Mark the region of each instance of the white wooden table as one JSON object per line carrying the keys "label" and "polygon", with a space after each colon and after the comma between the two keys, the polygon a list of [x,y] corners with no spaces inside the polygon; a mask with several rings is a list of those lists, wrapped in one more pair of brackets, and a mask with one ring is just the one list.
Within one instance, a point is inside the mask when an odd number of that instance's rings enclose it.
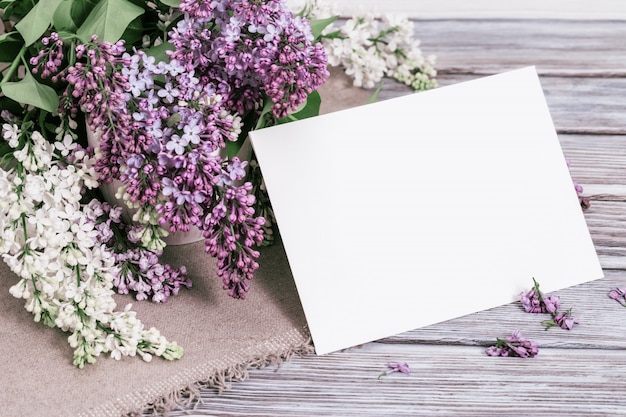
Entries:
{"label": "white wooden table", "polygon": [[[445,85],[528,65],[536,65],[566,157],[570,160],[572,175],[584,187],[592,205],[585,215],[607,278],[559,291],[563,306],[571,306],[581,322],[572,332],[559,329],[544,331],[539,317],[526,313],[515,303],[413,331],[323,357],[312,356],[298,357],[278,368],[273,367],[250,371],[249,381],[233,384],[232,389],[221,394],[208,390],[202,392],[203,400],[195,409],[175,411],[169,416],[347,416],[420,415],[503,416],[534,415],[601,416],[626,415],[626,310],[606,295],[614,286],[626,287],[626,21],[604,19],[557,20],[507,19],[446,19],[418,19],[416,29],[425,53],[438,55],[439,83]],[[482,352],[498,337],[509,335],[515,328],[539,343],[539,356],[529,359],[488,357]],[[413,371],[411,375],[393,374],[379,381],[378,377],[389,361],[408,361]],[[382,99],[408,93],[405,89],[388,85]],[[425,294],[429,297],[438,297],[445,303],[445,294]],[[467,296],[480,296],[480,287],[474,293]],[[532,194],[519,197],[533,199]]]}

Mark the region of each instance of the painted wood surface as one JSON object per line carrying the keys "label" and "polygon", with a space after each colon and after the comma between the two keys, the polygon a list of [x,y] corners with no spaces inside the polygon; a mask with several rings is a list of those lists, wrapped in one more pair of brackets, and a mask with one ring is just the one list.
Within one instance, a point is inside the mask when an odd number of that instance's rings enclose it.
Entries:
{"label": "painted wood surface", "polygon": [[[395,13],[402,13],[412,18],[457,18],[462,17],[477,18],[518,19],[522,18],[593,19],[626,20],[626,4],[621,0],[597,0],[593,2],[585,0],[471,0],[394,0],[381,2],[380,0],[335,0],[330,2],[336,5],[345,15],[364,10],[373,10],[378,12]],[[303,4],[303,0],[286,0],[294,7]]]}
{"label": "painted wood surface", "polygon": [[[439,20],[417,22],[416,33],[423,41],[424,52],[438,54],[441,86],[526,65],[537,65],[566,159],[570,161],[573,178],[583,186],[593,202],[585,214],[606,278],[558,291],[563,307],[572,307],[581,323],[572,332],[559,329],[544,330],[541,321],[544,317],[525,313],[517,302],[321,357],[312,356],[298,357],[280,367],[250,371],[250,379],[221,394],[208,390],[202,392],[203,402],[189,409],[172,412],[169,416],[384,416],[389,415],[532,416],[605,416],[626,415],[626,329],[624,325],[626,310],[606,295],[614,287],[626,287],[626,52],[626,24],[612,21]],[[532,359],[487,357],[482,351],[498,337],[508,336],[516,328],[539,343],[540,354]],[[387,362],[407,361],[413,371],[411,375],[393,374],[378,380]],[[387,82],[382,99],[409,93],[404,87]],[[435,298],[446,304],[446,294],[415,294],[416,304],[422,297]],[[480,287],[474,293],[467,296],[480,296]],[[533,199],[532,194],[519,197]]]}

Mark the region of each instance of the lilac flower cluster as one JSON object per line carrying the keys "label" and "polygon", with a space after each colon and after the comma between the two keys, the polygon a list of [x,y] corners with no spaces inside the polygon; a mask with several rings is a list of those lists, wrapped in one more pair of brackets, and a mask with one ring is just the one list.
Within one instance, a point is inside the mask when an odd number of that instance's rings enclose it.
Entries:
{"label": "lilac flower cluster", "polygon": [[155,302],[166,302],[170,296],[178,294],[181,287],[191,288],[191,280],[186,276],[186,267],[174,268],[168,264],[161,264],[158,259],[163,252],[149,250],[143,247],[135,232],[138,227],[124,224],[121,219],[122,207],[112,207],[107,203],[103,203],[94,199],[84,207],[83,211],[88,218],[96,224],[95,228],[98,232],[97,238],[98,244],[104,244],[113,254],[119,273],[115,274],[113,281],[114,286],[119,294],[127,294],[131,291],[134,292],[137,300],[144,300],[150,298]]}
{"label": "lilac flower cluster", "polygon": [[[334,23],[323,30],[321,39],[327,51],[329,65],[336,67],[343,67],[345,74],[353,80],[353,85],[358,87],[373,88],[385,77],[391,77],[417,91],[427,90],[437,86],[435,63],[435,56],[424,56],[420,47],[420,41],[416,39],[414,23],[402,14],[382,14],[375,11],[362,9],[355,12],[350,18]],[[337,3],[323,0],[303,0],[301,7],[303,16],[312,19],[320,19],[335,15],[346,16],[346,11],[341,11]]]}
{"label": "lilac flower cluster", "polygon": [[63,49],[63,42],[57,33],[53,32],[48,36],[41,39],[42,44],[47,47],[40,50],[38,54],[30,59],[29,63],[33,67],[30,71],[34,74],[39,74],[43,79],[52,77],[52,81],[56,83],[58,80],[58,74],[64,58]]}
{"label": "lilac flower cluster", "polygon": [[228,188],[210,214],[205,219],[203,226],[206,248],[206,252],[218,259],[217,265],[218,269],[217,273],[222,279],[224,288],[232,298],[244,298],[249,286],[246,281],[252,279],[254,272],[259,266],[255,259],[259,257],[259,252],[252,248],[263,241],[263,232],[262,227],[265,221],[262,217],[253,218],[254,210],[252,206],[254,202],[254,196],[248,193],[252,190],[252,184],[248,182],[240,187]]}
{"label": "lilac flower cluster", "polygon": [[527,292],[520,293],[520,301],[526,312],[535,314],[542,313],[546,313],[551,315],[551,319],[542,321],[547,330],[552,327],[560,327],[564,329],[571,330],[575,324],[579,323],[578,319],[572,316],[572,308],[564,312],[559,312],[560,302],[560,297],[553,295],[545,295],[540,291],[538,282],[533,278],[534,285],[532,289]]}
{"label": "lilac flower cluster", "polygon": [[[127,122],[133,129],[123,142],[118,141],[114,135],[103,135],[100,147],[103,154],[97,166],[101,175],[113,174],[116,167],[123,186],[123,199],[132,207],[139,207],[161,226],[168,228],[170,232],[189,231],[192,226],[202,229],[206,238],[206,251],[218,259],[218,274],[224,281],[224,286],[232,297],[243,298],[248,286],[244,281],[252,278],[258,264],[255,260],[260,255],[253,247],[263,241],[263,218],[254,217],[254,197],[250,194],[251,184],[236,185],[245,177],[247,163],[234,158],[226,163],[219,154],[227,141],[236,141],[241,131],[241,118],[225,109],[223,98],[209,85],[204,84],[174,58],[168,63],[158,62],[141,51],[134,55],[126,57],[128,64],[121,70],[128,80],[125,106],[109,116],[107,124],[98,126],[99,130],[114,129]],[[166,81],[159,86],[154,80],[160,76]]]}
{"label": "lilac flower cluster", "polygon": [[[25,309],[34,315],[34,320],[70,333],[68,341],[74,352],[74,364],[80,368],[95,361],[100,354],[109,353],[118,360],[125,356],[140,356],[147,362],[157,355],[169,360],[181,358],[184,350],[175,342],[168,342],[156,328],[145,328],[129,305],[120,311],[113,296],[114,281],[120,272],[113,252],[100,241],[102,231],[98,228],[92,208],[96,209],[99,203],[91,203],[86,207],[83,201],[87,190],[98,186],[93,152],[76,144],[67,132],[62,142],[49,143],[38,130],[27,131],[14,124],[2,124],[1,136],[10,149],[0,161],[0,257],[20,279],[8,290],[14,297],[25,300]],[[33,127],[32,123],[23,123],[22,127]]]}
{"label": "lilac flower cluster", "polygon": [[[53,33],[48,37],[44,37],[41,42],[48,47],[30,61],[34,71],[43,66],[42,77],[52,77],[54,83],[61,79],[67,83],[61,102],[61,113],[69,116],[71,121],[79,111],[88,115],[88,124],[95,129],[102,126],[111,127],[100,132],[112,139],[136,127],[132,122],[132,116],[128,117],[121,115],[115,119],[120,123],[109,125],[106,121],[111,120],[111,114],[116,110],[124,107],[128,96],[126,92],[130,82],[128,73],[118,70],[121,65],[131,63],[126,54],[123,40],[115,44],[107,42],[98,42],[95,35],[88,44],[80,44],[75,47],[76,63],[59,72],[59,66],[63,56],[62,48],[63,44],[57,33]],[[120,272],[114,279],[114,285],[119,293],[126,294],[133,290],[138,300],[151,298],[154,302],[165,302],[169,296],[177,294],[181,286],[191,287],[191,282],[186,276],[184,267],[176,269],[167,264],[163,265],[158,261],[161,251],[148,249],[142,246],[136,230],[123,224],[120,218],[121,208],[112,208],[107,204],[101,204],[95,200],[84,208],[91,220],[98,223],[98,243],[105,244],[113,252]],[[110,172],[118,172],[119,168],[116,164],[107,165],[102,169],[101,157],[95,166],[99,169],[100,179],[111,179]],[[120,141],[113,140],[114,145]]]}
{"label": "lilac flower cluster", "polygon": [[[264,241],[265,220],[255,212],[257,187],[245,181],[247,161],[225,158],[226,143],[243,140],[263,115],[266,125],[285,117],[305,103],[309,94],[316,90],[329,75],[324,47],[314,39],[308,20],[293,15],[283,0],[183,0],[174,12],[178,14],[165,42],[173,47],[166,62],[137,50],[127,51],[124,42],[99,42],[94,36],[89,43],[73,45],[71,64],[60,71],[58,63],[63,61],[62,42],[55,32],[44,40],[51,46],[30,63],[45,76],[51,76],[68,84],[58,105],[63,125],[73,126],[79,112],[85,114],[88,128],[98,140],[96,169],[102,182],[121,181],[118,194],[131,209],[137,209],[132,220],[142,224],[142,228],[125,231],[137,238],[146,249],[158,252],[166,245],[162,238],[169,233],[186,232],[195,227],[201,229],[206,240],[206,251],[218,259],[218,274],[230,296],[243,299],[256,269],[259,252],[253,248]],[[152,271],[156,266],[154,258],[134,253],[117,254],[118,261],[132,263],[125,276],[142,277],[118,281],[120,291],[135,290],[142,299],[162,283],[154,282]],[[178,282],[176,271],[165,268],[158,270]],[[160,288],[153,295],[160,301],[166,298]]]}
{"label": "lilac flower cluster", "polygon": [[[228,162],[221,153],[227,143],[246,136],[269,102],[274,118],[282,118],[305,102],[309,93],[317,89],[328,75],[323,45],[315,44],[308,21],[293,16],[282,1],[194,1],[181,1],[180,10],[186,14],[169,34],[174,50],[169,51],[170,62],[161,62],[141,51],[119,57],[119,50],[114,50],[107,62],[110,67],[119,66],[114,82],[115,102],[108,99],[105,117],[90,117],[91,128],[101,133],[100,154],[97,168],[103,180],[119,180],[124,184],[118,192],[130,207],[139,208],[135,218],[150,226],[159,225],[170,232],[189,231],[191,227],[200,227],[206,240],[206,251],[218,259],[218,275],[222,278],[224,287],[233,298],[244,298],[255,270],[259,252],[253,248],[263,242],[264,218],[255,216],[253,188],[250,182],[242,183],[247,163],[234,158]],[[75,92],[84,87],[78,83],[72,83]],[[161,237],[149,232],[149,238],[157,241]],[[148,247],[161,247],[153,242]]]}
{"label": "lilac flower cluster", "polygon": [[621,305],[626,308],[626,289],[624,288],[615,288],[609,292],[608,297],[616,301]]}
{"label": "lilac flower cluster", "polygon": [[[123,62],[121,57],[125,50],[125,42],[121,40],[114,44],[109,42],[98,42],[97,37],[93,36],[90,43],[76,45],[73,50],[75,63],[62,69],[59,73],[58,66],[54,67],[50,64],[51,58],[46,61],[45,68],[50,71],[43,71],[41,76],[52,75],[52,82],[62,80],[68,84],[60,99],[60,116],[75,119],[79,111],[87,115],[87,121],[90,126],[101,124],[103,119],[107,118],[111,111],[121,106],[124,102],[124,88],[127,83],[126,77],[115,69]],[[62,43],[57,33],[52,33],[49,38],[54,41],[57,48],[51,47],[44,55],[35,57],[31,61],[31,65],[35,66],[40,65],[45,56],[54,56],[54,62],[60,62],[63,58],[61,47]]]}
{"label": "lilac flower cluster", "polygon": [[536,314],[543,313],[554,314],[557,310],[560,304],[560,297],[553,295],[545,296],[539,289],[539,285],[535,279],[533,278],[534,285],[532,289],[527,292],[522,292],[520,295],[520,301],[526,312]]}
{"label": "lilac flower cluster", "polygon": [[497,338],[496,345],[490,347],[485,350],[485,353],[490,356],[532,358],[538,354],[538,345],[533,341],[524,338],[522,335],[520,330],[515,330],[512,335],[503,339]]}
{"label": "lilac flower cluster", "polygon": [[169,36],[175,48],[170,57],[184,63],[187,70],[196,72],[204,85],[210,86],[224,98],[228,109],[242,115],[262,107],[267,97],[272,103],[272,110],[275,118],[283,118],[306,101],[307,95],[318,88],[328,76],[326,55],[323,45],[314,41],[308,20],[293,15],[283,0],[183,0],[179,9],[186,14]]}

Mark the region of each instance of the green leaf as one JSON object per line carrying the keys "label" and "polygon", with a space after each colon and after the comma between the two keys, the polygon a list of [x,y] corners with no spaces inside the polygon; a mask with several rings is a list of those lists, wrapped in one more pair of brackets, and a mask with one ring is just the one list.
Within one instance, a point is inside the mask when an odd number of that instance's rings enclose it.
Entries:
{"label": "green leaf", "polygon": [[274,104],[270,99],[266,97],[264,102],[264,106],[258,118],[258,120],[256,124],[255,129],[260,129],[266,126],[265,124],[266,120],[265,120],[267,115],[272,112],[272,107]]}
{"label": "green leaf", "polygon": [[137,44],[142,39],[144,27],[142,20],[139,16],[133,20],[127,27],[123,34],[122,34],[121,38],[125,40],[127,45]]}
{"label": "green leaf", "polygon": [[263,121],[267,113],[270,112],[273,104],[270,100],[266,98],[264,107],[260,116],[258,118],[255,111],[251,111],[243,116],[242,125],[243,123],[242,130],[237,141],[231,142],[230,141],[226,142],[226,148],[228,155],[229,160],[238,154],[246,139],[249,132],[254,128],[258,129],[263,126]]}
{"label": "green leaf", "polygon": [[14,32],[11,32],[0,35],[0,62],[12,62],[16,58],[25,42],[21,38],[18,33]]}
{"label": "green leaf", "polygon": [[54,27],[57,32],[64,30],[73,32],[78,28],[71,16],[71,10],[73,6],[73,0],[63,0],[59,5],[55,11],[53,16],[52,21]]}
{"label": "green leaf", "polygon": [[23,109],[22,108],[19,103],[5,96],[0,96],[0,110],[7,110],[11,113],[16,116],[20,115]]}
{"label": "green leaf", "polygon": [[94,8],[87,17],[81,26],[77,29],[77,34],[83,42],[89,42],[93,34],[97,35],[100,42],[104,41],[114,43],[120,39],[126,29],[132,21],[144,13],[144,9],[126,0],[101,0]]}
{"label": "green leaf", "polygon": [[63,41],[68,41],[76,38],[75,32],[71,31],[68,31],[60,30],[56,32]]}
{"label": "green leaf", "polygon": [[320,108],[321,104],[321,97],[318,91],[315,90],[308,95],[305,105],[299,109],[294,113],[291,116],[298,120],[300,120],[312,117],[319,115]]}
{"label": "green leaf", "polygon": [[71,17],[74,22],[84,22],[88,15],[98,2],[98,0],[71,0],[72,6],[70,12]]}
{"label": "green leaf", "polygon": [[277,120],[277,124],[282,124],[294,121],[301,120],[319,115],[319,112],[321,104],[321,97],[318,91],[314,91],[309,94],[305,103],[293,113],[288,116],[281,119]]}
{"label": "green leaf", "polygon": [[2,91],[6,97],[27,105],[31,105],[45,110],[51,113],[56,112],[59,104],[59,100],[56,92],[52,87],[38,83],[31,74],[27,70],[25,77],[21,80],[17,82],[8,82],[1,85]]}
{"label": "green leaf", "polygon": [[7,0],[0,2],[0,9],[2,9],[3,19],[6,20],[13,19],[16,21],[22,18],[34,7],[34,3],[29,1]]}
{"label": "green leaf", "polygon": [[54,14],[56,9],[63,0],[40,0],[28,13],[24,18],[17,23],[15,27],[24,39],[26,46],[30,46],[42,36],[48,28],[52,22],[52,17]]}
{"label": "green leaf", "polygon": [[328,18],[322,19],[311,20],[310,23],[311,28],[314,39],[319,39],[324,29],[335,21],[340,17],[338,16],[333,16]]}
{"label": "green leaf", "polygon": [[243,143],[243,141],[238,140],[234,142],[230,141],[226,142],[226,148],[229,160],[230,159],[231,159],[238,154],[239,150],[240,150]]}

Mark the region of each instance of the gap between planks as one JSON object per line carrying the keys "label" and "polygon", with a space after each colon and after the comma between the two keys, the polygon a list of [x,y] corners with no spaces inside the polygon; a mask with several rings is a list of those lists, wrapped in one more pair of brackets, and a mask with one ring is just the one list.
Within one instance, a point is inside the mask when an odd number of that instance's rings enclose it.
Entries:
{"label": "gap between planks", "polygon": [[[537,65],[537,72],[539,76],[546,77],[575,78],[626,78],[626,70],[613,70],[599,69],[595,70],[571,69],[544,69]],[[486,76],[495,74],[494,70],[465,68],[446,67],[436,70],[439,76],[459,75],[468,76]]]}

